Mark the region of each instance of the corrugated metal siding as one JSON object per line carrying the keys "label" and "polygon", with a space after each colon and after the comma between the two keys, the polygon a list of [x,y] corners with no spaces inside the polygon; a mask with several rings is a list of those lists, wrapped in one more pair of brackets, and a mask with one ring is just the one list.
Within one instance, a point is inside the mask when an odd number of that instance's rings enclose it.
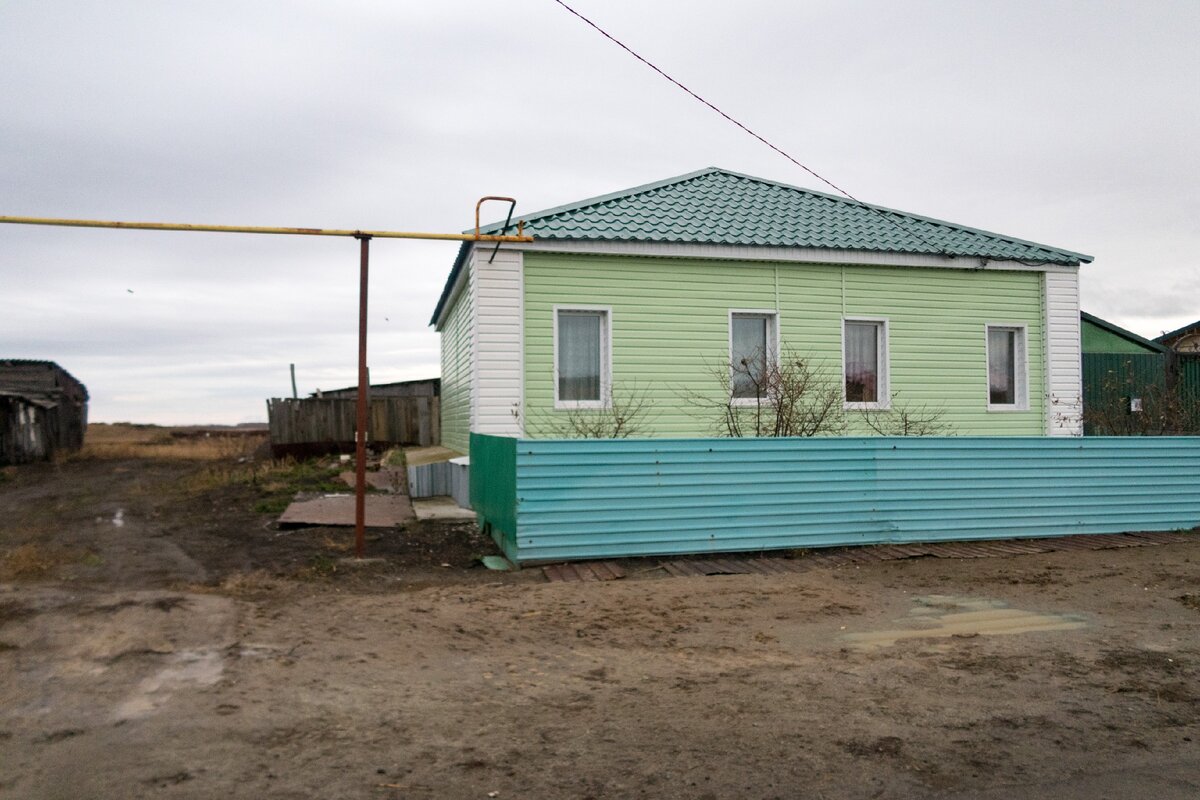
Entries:
{"label": "corrugated metal siding", "polygon": [[[1141,397],[1148,403],[1155,397],[1160,397],[1167,387],[1167,354],[1141,352],[1133,354],[1117,353],[1085,353],[1082,358],[1085,411],[1089,417],[1093,417],[1104,409],[1110,409],[1109,414],[1119,414],[1127,411],[1128,397]],[[1096,435],[1096,427],[1093,420],[1088,420],[1085,425],[1085,434]]]}
{"label": "corrugated metal siding", "polygon": [[464,286],[451,309],[441,330],[441,444],[459,452],[466,453],[469,447],[469,434],[471,423],[471,403],[473,338],[474,334],[474,305],[473,270],[464,278]]}
{"label": "corrugated metal siding", "polygon": [[1184,401],[1193,404],[1200,404],[1200,355],[1194,355],[1176,354],[1178,369],[1178,387]]}
{"label": "corrugated metal siding", "polygon": [[[814,547],[891,542],[983,539],[1189,528],[1200,523],[1200,495],[1194,491],[1195,475],[1200,474],[1200,437],[1140,438],[968,437],[916,438],[618,440],[508,440],[478,436],[480,442],[497,451],[505,440],[515,445],[516,543],[510,557],[526,561]],[[481,470],[475,481],[489,480]],[[473,502],[480,495],[473,483]]]}
{"label": "corrugated metal siding", "polygon": [[493,536],[510,559],[518,557],[516,541],[517,523],[516,511],[517,503],[516,450],[517,438],[471,434],[471,445],[469,479],[470,507],[476,511],[481,525],[491,529]]}
{"label": "corrugated metal siding", "polygon": [[[715,434],[714,421],[680,399],[695,394],[717,399],[720,387],[710,370],[728,360],[728,316],[730,309],[778,309],[782,341],[822,362],[833,380],[841,383],[841,319],[845,316],[886,317],[889,321],[892,389],[904,404],[945,409],[945,420],[960,434],[1040,434],[1044,432],[1044,346],[1041,272],[1028,272],[668,259],[525,253],[525,411],[528,430],[547,430],[553,417],[553,305],[611,305],[613,393],[644,392],[652,403],[650,433],[657,436],[699,436]],[[1027,325],[1030,411],[987,412],[986,322]],[[867,432],[862,425],[852,418],[852,431]]]}
{"label": "corrugated metal siding", "polygon": [[411,498],[424,498],[442,496],[451,496],[459,506],[470,509],[469,482],[469,467],[466,458],[407,467],[408,492]]}

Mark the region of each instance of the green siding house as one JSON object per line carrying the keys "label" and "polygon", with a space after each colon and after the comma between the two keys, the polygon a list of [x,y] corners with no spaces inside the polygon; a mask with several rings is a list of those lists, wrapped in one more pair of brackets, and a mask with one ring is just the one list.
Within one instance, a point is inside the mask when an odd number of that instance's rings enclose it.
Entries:
{"label": "green siding house", "polygon": [[752,352],[770,360],[783,352],[800,354],[838,385],[849,434],[871,433],[863,415],[893,415],[902,404],[936,410],[947,428],[957,434],[1081,435],[1081,383],[1078,272],[1087,255],[712,168],[525,216],[524,229],[533,243],[506,245],[463,243],[430,323],[441,333],[443,444],[467,453],[470,432],[533,437],[555,435],[565,417],[603,410],[633,395],[644,405],[639,434],[668,437],[710,436],[718,433],[709,408],[744,390],[736,378],[721,382],[718,372]]}

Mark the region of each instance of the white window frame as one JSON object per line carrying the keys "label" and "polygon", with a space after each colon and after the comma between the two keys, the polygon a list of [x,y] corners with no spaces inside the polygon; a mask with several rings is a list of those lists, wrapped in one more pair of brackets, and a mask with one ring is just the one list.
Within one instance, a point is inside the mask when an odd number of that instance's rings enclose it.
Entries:
{"label": "white window frame", "polygon": [[[888,318],[880,317],[855,316],[842,318],[841,325],[842,360],[841,365],[841,392],[843,396],[843,409],[848,410],[878,410],[885,411],[890,409],[891,394],[890,389],[890,352],[889,343],[890,335]],[[877,325],[877,360],[878,378],[877,395],[879,399],[874,402],[851,402],[846,399],[846,327],[847,323],[864,323]]]}
{"label": "white window frame", "polygon": [[[552,307],[553,323],[553,357],[552,369],[553,377],[554,409],[559,410],[590,409],[602,409],[609,408],[611,402],[612,344],[613,315],[611,306],[587,305],[556,305]],[[559,348],[558,323],[560,312],[602,312],[601,353],[600,399],[596,401],[588,400],[562,400],[559,396],[558,352]]]}
{"label": "white window frame", "polygon": [[[1028,392],[1029,382],[1027,350],[1027,325],[1022,323],[988,322],[985,326],[984,334],[985,354],[985,378],[984,382],[986,407],[989,412],[1018,412],[1030,410]],[[1016,402],[1012,404],[993,404],[991,400],[990,377],[990,333],[993,329],[1008,331],[1013,331],[1017,334],[1014,340],[1016,350],[1014,376],[1017,384],[1015,388]]]}
{"label": "white window frame", "polygon": [[[777,364],[780,350],[780,337],[779,314],[776,309],[749,309],[737,308],[728,310],[727,321],[727,354],[729,361],[729,373],[730,379],[729,390],[732,396],[733,384],[733,320],[735,316],[745,316],[766,317],[768,321],[768,328],[767,339],[769,351],[767,355],[768,365]],[[731,396],[729,401],[734,405],[743,405],[754,406],[759,404],[760,398],[735,398]]]}

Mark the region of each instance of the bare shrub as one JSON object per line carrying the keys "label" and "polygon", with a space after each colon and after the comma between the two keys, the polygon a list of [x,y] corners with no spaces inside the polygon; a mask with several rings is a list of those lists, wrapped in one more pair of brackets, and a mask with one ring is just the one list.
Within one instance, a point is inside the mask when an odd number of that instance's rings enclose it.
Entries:
{"label": "bare shrub", "polygon": [[844,433],[846,426],[841,385],[824,363],[813,360],[786,347],[777,359],[743,359],[736,363],[724,362],[710,369],[720,388],[720,394],[714,397],[692,392],[685,393],[682,401],[714,421],[714,429],[718,435],[732,437],[805,437],[838,435]]}
{"label": "bare shrub", "polygon": [[[526,430],[534,436],[546,438],[590,439],[621,439],[649,435],[652,418],[652,406],[645,391],[635,386],[627,389],[610,387],[603,408],[580,408],[545,410],[530,416],[524,420]],[[514,415],[520,420],[519,408],[514,407]]]}
{"label": "bare shrub", "polygon": [[926,404],[915,405],[899,400],[899,392],[893,392],[890,408],[886,410],[860,410],[861,418],[864,425],[876,434],[883,436],[941,436],[954,435],[956,431],[953,425],[945,420],[945,409],[940,407],[931,407]]}
{"label": "bare shrub", "polygon": [[1127,365],[1127,373],[1109,372],[1101,383],[1099,396],[1090,398],[1085,405],[1083,419],[1092,435],[1132,436],[1194,435],[1200,433],[1200,404],[1180,391],[1179,387],[1173,385],[1165,378],[1149,382],[1139,378],[1131,365]]}

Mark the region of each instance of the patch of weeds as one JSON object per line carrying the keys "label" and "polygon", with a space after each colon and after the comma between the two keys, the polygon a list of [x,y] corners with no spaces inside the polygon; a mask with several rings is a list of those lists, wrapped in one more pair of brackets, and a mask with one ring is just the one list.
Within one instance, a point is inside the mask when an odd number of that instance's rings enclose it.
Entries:
{"label": "patch of weeds", "polygon": [[406,464],[403,448],[394,448],[385,453],[381,460],[383,466],[403,468]]}
{"label": "patch of weeds", "polygon": [[336,540],[329,536],[325,535],[322,542],[323,546],[328,550],[339,552],[347,552],[354,547],[354,541],[347,538],[340,540]]}
{"label": "patch of weeds", "polygon": [[325,554],[316,554],[310,560],[309,570],[315,577],[327,578],[332,577],[337,571],[337,563],[329,556]]}
{"label": "patch of weeds", "polygon": [[232,487],[241,487],[249,490],[255,495],[251,506],[256,513],[276,515],[284,511],[299,492],[327,494],[349,492],[349,487],[339,479],[340,465],[316,459],[302,461],[287,458],[271,461],[241,464],[234,463],[211,466],[185,477],[180,486],[186,493],[198,495]]}
{"label": "patch of weeds", "polygon": [[267,514],[279,514],[285,509],[300,492],[326,494],[347,492],[349,488],[339,479],[340,465],[325,463],[317,459],[302,461],[284,459],[270,464],[268,469],[256,470],[245,483],[258,493],[259,498],[254,507],[255,512]]}
{"label": "patch of weeds", "polygon": [[19,546],[4,554],[0,561],[0,577],[7,579],[36,579],[44,576],[57,566],[77,560],[71,552],[63,548],[28,543]]}
{"label": "patch of weeds", "polygon": [[287,495],[278,495],[261,500],[254,504],[253,509],[256,513],[275,515],[280,514],[287,508],[291,501],[291,496]]}

